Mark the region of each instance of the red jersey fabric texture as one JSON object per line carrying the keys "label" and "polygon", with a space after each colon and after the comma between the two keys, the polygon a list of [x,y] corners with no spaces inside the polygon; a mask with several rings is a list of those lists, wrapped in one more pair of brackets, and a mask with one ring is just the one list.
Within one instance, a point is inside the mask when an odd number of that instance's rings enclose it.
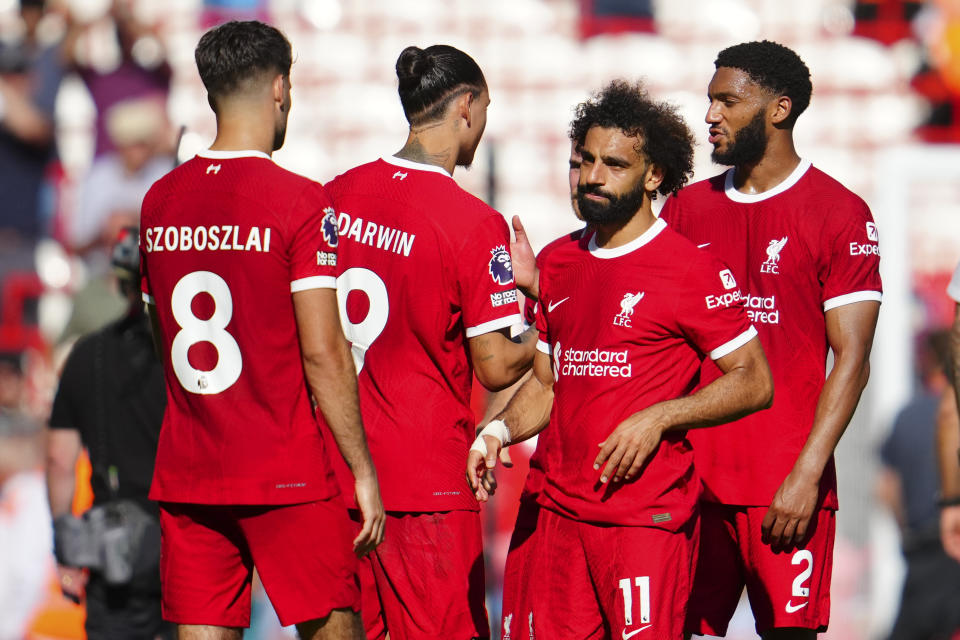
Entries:
{"label": "red jersey fabric texture", "polygon": [[289,504],[330,498],[338,493],[304,377],[291,293],[315,287],[335,287],[335,236],[330,236],[331,202],[321,185],[278,167],[267,155],[256,151],[222,152],[208,150],[178,167],[153,185],[143,203],[140,241],[143,297],[156,306],[163,348],[168,402],[160,436],[150,497],[155,500],[207,504]]}
{"label": "red jersey fabric texture", "polygon": [[[660,217],[692,242],[725,262],[734,273],[740,295],[757,330],[774,378],[774,406],[721,428],[698,430],[690,435],[696,454],[696,464],[705,486],[705,499],[726,504],[768,506],[796,460],[812,428],[815,410],[825,379],[828,347],[824,315],[827,310],[855,302],[881,299],[878,233],[870,212],[863,200],[805,160],[779,186],[758,195],[740,193],[733,187],[733,170],[687,187],[667,200]],[[820,506],[837,509],[836,472],[832,458],[821,479]],[[712,363],[704,363],[704,384],[720,374]]]}
{"label": "red jersey fabric texture", "polygon": [[686,395],[695,388],[702,358],[717,359],[734,351],[756,335],[738,298],[728,295],[734,285],[724,265],[657,220],[646,232],[626,245],[612,249],[597,248],[594,236],[556,248],[546,259],[540,273],[539,350],[552,355],[555,380],[554,403],[547,429],[554,429],[546,483],[539,499],[542,505],[567,517],[591,523],[657,527],[673,531],[681,529],[692,516],[700,491],[690,446],[683,431],[668,432],[640,474],[630,482],[599,484],[599,474],[592,466],[601,442],[627,417],[656,403]]}
{"label": "red jersey fabric texture", "polygon": [[[522,498],[529,496],[535,497],[542,490],[548,457],[549,441],[552,433],[548,428],[538,435],[536,448],[529,461],[529,469],[522,492]],[[536,260],[538,269],[542,267],[546,258],[555,249],[566,244],[579,242],[587,230],[584,228],[558,238],[547,244],[538,254]],[[527,298],[524,302],[523,312],[525,325],[530,326],[535,324],[538,304],[531,298]]]}
{"label": "red jersey fabric texture", "polygon": [[[464,190],[440,167],[388,157],[355,168],[329,182],[328,189],[336,205],[339,229],[338,288],[342,324],[352,347],[357,367],[361,409],[371,453],[377,469],[386,510],[414,512],[478,510],[478,505],[464,478],[464,462],[475,435],[475,420],[469,403],[473,374],[467,339],[521,323],[509,252],[509,230],[503,216]],[[344,464],[337,464],[343,487],[354,486]]]}

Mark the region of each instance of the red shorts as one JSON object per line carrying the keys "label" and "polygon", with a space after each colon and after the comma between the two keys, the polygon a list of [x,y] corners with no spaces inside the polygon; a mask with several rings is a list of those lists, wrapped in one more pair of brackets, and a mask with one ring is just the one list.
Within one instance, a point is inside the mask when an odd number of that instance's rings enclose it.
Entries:
{"label": "red shorts", "polygon": [[677,532],[648,527],[594,525],[572,520],[545,509],[540,514],[538,525],[538,542],[532,574],[537,586],[532,592],[533,608],[532,633],[525,627],[513,630],[513,638],[580,640],[606,638],[675,640],[682,637],[687,602],[697,549],[698,527],[695,518]]}
{"label": "red shorts", "polygon": [[[362,598],[362,615],[367,637],[371,640],[384,640],[389,632],[389,640],[418,640],[490,638],[485,601],[485,589],[480,516],[478,512],[466,511],[421,513],[387,512],[385,541],[359,563]],[[351,511],[355,526],[359,528],[359,512]]]}
{"label": "red shorts", "polygon": [[687,630],[702,635],[724,635],[745,585],[759,634],[774,628],[792,627],[826,631],[829,618],[830,601],[829,592],[835,531],[835,514],[834,510],[820,509],[811,519],[806,540],[799,548],[775,553],[761,541],[761,524],[769,507],[743,507],[701,502],[701,546],[687,620]]}
{"label": "red shorts", "polygon": [[358,562],[352,550],[351,526],[345,507],[340,499],[292,505],[260,506],[205,505],[174,503],[160,503],[162,608],[164,620],[181,624],[245,627],[249,625],[252,571],[255,567],[282,624],[288,625],[324,618],[334,609],[348,608],[360,610],[360,594],[357,574]]}
{"label": "red shorts", "polygon": [[518,638],[527,638],[532,612],[531,589],[536,587],[537,581],[532,572],[534,552],[539,545],[537,523],[542,509],[533,496],[523,496],[521,501],[506,560],[503,577],[502,610],[502,640],[514,640]]}

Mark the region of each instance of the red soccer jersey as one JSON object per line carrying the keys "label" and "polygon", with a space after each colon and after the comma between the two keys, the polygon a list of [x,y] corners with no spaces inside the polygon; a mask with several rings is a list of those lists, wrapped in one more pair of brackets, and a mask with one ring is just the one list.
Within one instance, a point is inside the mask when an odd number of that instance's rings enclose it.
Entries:
{"label": "red soccer jersey", "polygon": [[386,509],[413,512],[479,509],[465,479],[463,465],[476,431],[470,403],[472,368],[468,353],[468,338],[521,323],[509,252],[509,231],[503,216],[460,188],[442,168],[389,157],[354,168],[327,185],[337,209],[340,234],[338,291],[345,333],[351,341],[359,376],[361,410]]}
{"label": "red soccer jersey", "polygon": [[291,293],[312,288],[335,286],[336,230],[330,201],[320,185],[276,166],[266,154],[252,151],[220,152],[207,150],[168,174],[153,185],[143,202],[141,236],[142,289],[146,300],[155,304],[160,323],[168,400],[159,441],[151,498],[162,501],[213,504],[287,504],[329,498],[338,492],[314,415],[302,367]]}
{"label": "red soccer jersey", "polygon": [[[733,188],[733,171],[693,184],[667,200],[661,215],[672,227],[728,264],[734,273],[772,370],[775,390],[773,407],[720,429],[707,429],[691,434],[698,470],[704,480],[707,499],[733,505],[768,505],[795,462],[811,430],[818,398],[825,381],[827,346],[824,311],[853,302],[882,299],[877,230],[866,203],[835,180],[803,161],[783,183],[762,194],[746,195]],[[835,468],[832,459],[821,480],[821,502],[827,508],[837,508]],[[714,379],[719,371],[707,363],[703,381]]]}
{"label": "red soccer jersey", "polygon": [[737,296],[731,293],[737,286],[726,267],[710,254],[702,252],[658,219],[650,229],[630,243],[615,249],[596,248],[595,237],[557,247],[547,258],[540,272],[539,350],[552,354],[555,398],[548,429],[554,429],[545,487],[538,500],[543,506],[580,521],[620,525],[653,526],[677,531],[691,518],[701,489],[694,470],[691,448],[683,432],[669,432],[640,475],[630,482],[601,484],[592,466],[601,442],[628,416],[657,403],[682,396],[694,389],[703,357],[720,358],[745,344],[756,335]]}
{"label": "red soccer jersey", "polygon": [[[549,444],[552,430],[546,429],[538,435],[535,450],[529,460],[529,469],[523,489],[522,495],[536,496],[542,490],[550,448]],[[586,231],[586,227],[555,239],[548,244],[537,254],[536,261],[538,269],[542,267],[547,257],[557,248],[566,244],[579,242]],[[526,298],[523,310],[525,324],[530,325],[535,324],[538,306],[532,298]]]}

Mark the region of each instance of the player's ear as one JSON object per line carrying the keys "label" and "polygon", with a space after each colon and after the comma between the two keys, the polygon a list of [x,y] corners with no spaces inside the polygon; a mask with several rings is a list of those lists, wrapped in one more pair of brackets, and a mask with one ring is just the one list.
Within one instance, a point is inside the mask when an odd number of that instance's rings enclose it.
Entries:
{"label": "player's ear", "polygon": [[467,91],[456,98],[455,104],[456,114],[458,118],[463,120],[469,128],[472,123],[472,114],[471,109],[474,99],[473,92]]}
{"label": "player's ear", "polygon": [[283,110],[284,100],[285,95],[284,78],[283,74],[277,74],[273,79],[271,87],[273,100],[278,105],[281,110]]}
{"label": "player's ear", "polygon": [[652,163],[648,165],[644,178],[644,188],[647,193],[655,192],[663,181],[664,177],[664,171],[657,165]]}
{"label": "player's ear", "polygon": [[790,115],[792,111],[792,101],[790,97],[785,95],[781,95],[773,101],[772,105],[774,109],[772,114],[771,121],[774,125],[781,125]]}

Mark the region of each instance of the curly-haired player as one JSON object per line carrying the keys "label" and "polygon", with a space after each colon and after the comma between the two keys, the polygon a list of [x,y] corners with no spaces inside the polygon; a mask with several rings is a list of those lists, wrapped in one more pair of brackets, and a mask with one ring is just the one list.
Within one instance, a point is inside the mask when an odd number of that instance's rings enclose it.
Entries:
{"label": "curly-haired player", "polygon": [[[591,229],[579,241],[561,243],[543,259],[539,276],[538,347],[533,374],[497,418],[484,428],[467,460],[467,473],[479,499],[486,498],[480,481],[504,445],[529,438],[548,424],[552,431],[536,526],[537,544],[526,575],[531,609],[524,619],[504,623],[504,637],[581,639],[642,637],[680,638],[698,539],[696,507],[699,487],[685,430],[719,424],[770,405],[772,389],[768,365],[739,297],[730,292],[736,286],[723,264],[656,220],[650,203],[654,195],[681,187],[690,171],[693,139],[673,107],[652,101],[639,85],[616,80],[579,107],[571,131],[575,142],[582,136],[577,205]],[[726,374],[692,396],[703,357],[711,357]]]}
{"label": "curly-haired player", "polygon": [[[798,155],[793,142],[793,125],[811,99],[810,71],[795,52],[779,44],[765,41],[742,43],[720,51],[708,89],[709,105],[706,116],[713,161],[734,167],[716,177],[693,184],[667,200],[661,216],[674,229],[728,264],[740,287],[733,290],[744,301],[770,362],[777,392],[772,410],[749,416],[725,428],[692,433],[697,468],[706,488],[701,517],[701,549],[690,602],[687,631],[722,636],[746,585],[758,632],[765,638],[812,638],[827,626],[837,496],[833,452],[856,407],[868,377],[868,361],[881,299],[878,233],[866,203]],[[702,376],[705,385],[719,373],[707,363]],[[827,349],[834,350],[834,367],[825,377]]]}

